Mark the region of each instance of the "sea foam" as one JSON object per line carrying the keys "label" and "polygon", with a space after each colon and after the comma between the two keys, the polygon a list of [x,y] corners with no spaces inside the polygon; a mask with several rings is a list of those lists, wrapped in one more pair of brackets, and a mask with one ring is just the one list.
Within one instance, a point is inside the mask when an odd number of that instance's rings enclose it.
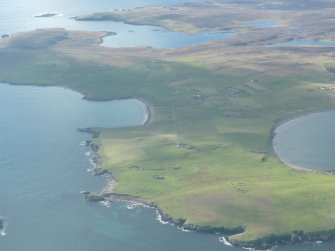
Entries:
{"label": "sea foam", "polygon": [[219,240],[220,242],[227,246],[233,247],[232,243],[231,243],[224,237],[220,237]]}

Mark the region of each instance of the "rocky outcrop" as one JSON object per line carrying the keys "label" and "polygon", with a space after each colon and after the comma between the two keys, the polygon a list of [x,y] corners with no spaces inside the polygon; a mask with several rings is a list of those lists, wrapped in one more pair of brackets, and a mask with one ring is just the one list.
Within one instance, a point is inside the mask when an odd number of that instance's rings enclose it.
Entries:
{"label": "rocky outcrop", "polygon": [[0,218],[0,231],[1,233],[4,229],[4,222],[2,218]]}
{"label": "rocky outcrop", "polygon": [[105,201],[105,195],[104,193],[92,192],[82,192],[82,193],[84,196],[85,201],[90,202],[94,202]]}
{"label": "rocky outcrop", "polygon": [[101,168],[97,168],[93,169],[93,171],[95,176],[99,176],[109,173],[107,171]]}
{"label": "rocky outcrop", "polygon": [[125,194],[109,193],[83,192],[85,201],[89,202],[106,201],[128,201],[141,204],[148,207],[156,209],[161,221],[167,222],[185,230],[207,233],[218,234],[231,237],[227,238],[232,245],[242,247],[252,248],[258,250],[263,250],[270,249],[276,246],[292,243],[323,241],[328,241],[335,238],[335,228],[334,230],[306,233],[303,231],[292,231],[291,233],[280,235],[271,235],[255,240],[247,241],[235,240],[232,236],[245,232],[245,228],[241,226],[234,228],[217,227],[196,225],[197,224],[188,223],[185,218],[174,219],[171,215],[164,213],[162,209],[155,203],[150,203],[141,198]]}
{"label": "rocky outcrop", "polygon": [[231,228],[217,227],[205,226],[195,225],[197,224],[186,223],[187,220],[184,218],[180,218],[176,219],[171,216],[168,214],[164,213],[162,209],[156,204],[151,202],[150,206],[155,208],[160,216],[160,217],[163,222],[167,222],[185,230],[187,230],[206,233],[211,233],[227,235],[232,235],[236,234],[241,233],[245,230],[244,229],[243,227]]}
{"label": "rocky outcrop", "polygon": [[[100,133],[97,131],[91,128],[78,128],[79,133],[80,132],[87,133],[91,134],[93,138],[98,138]],[[90,140],[89,142],[91,142]]]}

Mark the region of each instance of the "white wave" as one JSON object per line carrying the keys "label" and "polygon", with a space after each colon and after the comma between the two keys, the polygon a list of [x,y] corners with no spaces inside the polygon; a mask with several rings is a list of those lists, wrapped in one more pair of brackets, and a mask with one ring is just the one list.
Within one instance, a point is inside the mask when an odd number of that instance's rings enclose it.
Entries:
{"label": "white wave", "polygon": [[86,142],[84,142],[86,141],[82,142],[78,145],[82,146],[86,146]]}
{"label": "white wave", "polygon": [[89,151],[85,153],[86,156],[90,156],[91,152]]}
{"label": "white wave", "polygon": [[169,222],[165,221],[162,220],[162,217],[160,213],[159,214],[159,210],[156,210],[156,221],[157,219],[160,223],[166,225],[164,224],[169,224]]}
{"label": "white wave", "polygon": [[111,207],[111,202],[109,201],[100,201],[101,204],[106,207],[109,208]]}
{"label": "white wave", "polygon": [[180,228],[181,231],[186,232],[192,232],[192,230],[189,230],[182,227],[183,228]]}
{"label": "white wave", "polygon": [[92,169],[96,169],[97,168],[97,164],[95,163],[93,159],[90,158],[89,160],[90,164],[92,167]]}
{"label": "white wave", "polygon": [[132,210],[142,205],[138,203],[129,203],[131,204],[127,204],[126,207],[128,210]]}
{"label": "white wave", "polygon": [[220,237],[219,240],[220,242],[227,246],[233,247],[232,243],[231,243],[224,237]]}

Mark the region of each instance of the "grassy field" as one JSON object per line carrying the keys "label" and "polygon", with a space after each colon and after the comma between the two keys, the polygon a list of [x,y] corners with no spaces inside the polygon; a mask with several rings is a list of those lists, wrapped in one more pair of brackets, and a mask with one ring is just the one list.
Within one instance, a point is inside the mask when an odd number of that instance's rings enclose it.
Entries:
{"label": "grassy field", "polygon": [[[113,174],[118,182],[115,192],[139,196],[157,204],[167,213],[176,218],[185,218],[188,223],[204,226],[234,228],[240,226],[246,228],[243,233],[231,236],[231,240],[251,241],[272,234],[280,235],[297,230],[311,232],[335,229],[335,177],[329,174],[311,173],[294,170],[283,164],[273,155],[269,147],[271,128],[279,121],[298,114],[335,107],[334,92],[320,89],[324,85],[335,85],[335,75],[319,67],[330,60],[325,53],[325,58],[315,61],[315,72],[309,63],[306,68],[299,67],[306,62],[293,63],[297,55],[292,51],[287,63],[292,73],[245,71],[241,75],[238,68],[216,69],[196,54],[183,56],[170,54],[168,60],[148,60],[137,61],[129,67],[119,67],[87,60],[79,60],[49,48],[26,49],[19,46],[3,46],[0,50],[0,79],[9,83],[62,86],[82,92],[88,99],[99,100],[134,97],[149,103],[154,112],[153,122],[141,127],[110,129],[97,129],[102,133],[96,141],[99,145],[103,166]],[[306,60],[314,60],[312,53]],[[269,53],[263,57],[269,62]],[[217,58],[214,65],[223,59]],[[109,54],[118,53],[112,49]],[[257,55],[259,61],[264,55]],[[203,64],[195,64],[199,59]]]}

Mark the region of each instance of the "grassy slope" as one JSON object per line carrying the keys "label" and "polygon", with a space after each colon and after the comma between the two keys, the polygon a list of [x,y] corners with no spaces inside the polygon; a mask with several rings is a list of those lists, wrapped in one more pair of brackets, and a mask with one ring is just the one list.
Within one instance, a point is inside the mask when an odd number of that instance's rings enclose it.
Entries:
{"label": "grassy slope", "polygon": [[144,10],[144,9],[139,10],[133,9],[130,11],[122,12],[120,11],[106,12],[90,14],[77,17],[76,18],[77,21],[93,20],[96,21],[109,21],[107,20],[118,21],[138,25],[149,25],[163,27],[170,31],[188,33],[196,33],[202,30],[188,22],[183,21],[175,15],[169,16],[170,11],[165,8],[157,7],[150,7]]}
{"label": "grassy slope", "polygon": [[[155,122],[145,127],[114,129],[103,129],[98,142],[101,146],[101,155],[105,168],[111,171],[119,182],[116,192],[136,195],[159,203],[162,209],[176,218],[186,218],[188,222],[201,225],[233,227],[240,226],[246,227],[246,232],[232,238],[244,240],[251,240],[270,234],[281,234],[294,230],[315,231],[335,228],[335,196],[333,192],[335,185],[335,179],[332,175],[300,172],[293,170],[279,162],[268,150],[268,141],[271,128],[277,120],[306,111],[335,107],[335,100],[321,91],[315,84],[323,83],[334,78],[331,73],[309,72],[301,72],[291,76],[261,76],[256,83],[251,83],[247,77],[239,77],[181,63],[164,62],[142,62],[130,68],[104,67],[88,62],[78,62],[47,50],[29,51],[18,49],[1,49],[0,54],[0,79],[16,83],[30,83],[44,85],[60,85],[80,91],[91,99],[103,99],[122,98],[130,96],[147,100],[155,110]],[[154,179],[156,175],[164,176],[164,179]],[[179,148],[176,144],[185,144]]]}

